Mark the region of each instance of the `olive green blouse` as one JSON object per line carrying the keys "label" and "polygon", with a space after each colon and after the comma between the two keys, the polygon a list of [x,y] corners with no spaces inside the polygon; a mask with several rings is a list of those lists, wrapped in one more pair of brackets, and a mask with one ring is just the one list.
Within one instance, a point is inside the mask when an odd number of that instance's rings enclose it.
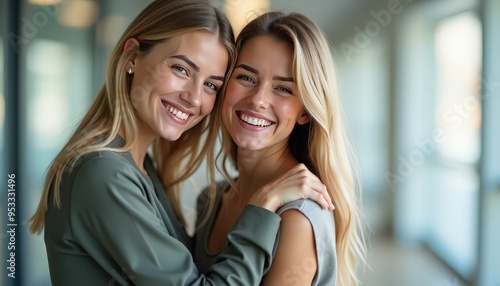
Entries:
{"label": "olive green blouse", "polygon": [[[223,252],[218,261],[205,275],[199,273],[190,252],[191,244],[190,238],[177,220],[154,169],[149,156],[145,157],[145,167],[149,176],[145,176],[135,164],[130,153],[119,153],[108,151],[101,151],[88,154],[79,159],[74,166],[65,170],[60,187],[62,203],[61,209],[51,203],[46,218],[44,237],[47,251],[52,284],[56,286],[61,285],[148,285],[258,285],[263,273],[263,269],[270,266],[281,218],[276,214],[256,206],[248,205],[228,236],[230,246]],[[117,147],[123,144],[121,138],[116,138],[110,147]]]}

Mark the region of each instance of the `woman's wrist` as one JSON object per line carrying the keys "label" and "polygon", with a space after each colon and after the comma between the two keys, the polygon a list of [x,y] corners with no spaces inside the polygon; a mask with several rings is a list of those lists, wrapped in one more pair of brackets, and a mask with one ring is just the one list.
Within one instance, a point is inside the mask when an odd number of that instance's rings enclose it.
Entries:
{"label": "woman's wrist", "polygon": [[280,205],[277,199],[269,194],[269,192],[264,191],[261,189],[254,193],[250,199],[248,203],[249,204],[255,205],[268,210],[272,212],[276,212]]}

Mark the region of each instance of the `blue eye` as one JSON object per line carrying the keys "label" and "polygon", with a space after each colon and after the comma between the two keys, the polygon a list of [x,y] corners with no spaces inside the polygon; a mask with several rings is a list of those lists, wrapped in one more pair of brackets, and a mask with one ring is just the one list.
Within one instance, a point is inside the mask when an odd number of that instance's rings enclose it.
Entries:
{"label": "blue eye", "polygon": [[241,75],[237,76],[237,79],[240,80],[248,82],[255,83],[254,79],[246,75]]}
{"label": "blue eye", "polygon": [[179,73],[187,75],[188,73],[188,72],[184,67],[175,65],[171,67],[173,68],[172,69]]}
{"label": "blue eye", "polygon": [[208,87],[216,92],[218,92],[218,88],[220,88],[215,84],[211,82],[206,82],[204,85]]}
{"label": "blue eye", "polygon": [[283,86],[278,86],[276,89],[281,92],[290,93],[288,94],[293,94],[293,92],[290,88]]}

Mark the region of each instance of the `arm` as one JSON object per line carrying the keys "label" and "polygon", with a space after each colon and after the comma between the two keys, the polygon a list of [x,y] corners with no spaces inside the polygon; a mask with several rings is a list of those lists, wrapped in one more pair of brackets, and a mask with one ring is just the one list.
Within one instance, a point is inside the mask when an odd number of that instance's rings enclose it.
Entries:
{"label": "arm", "polygon": [[313,229],[308,219],[300,212],[294,209],[285,211],[281,216],[282,220],[280,230],[279,244],[275,258],[269,271],[264,278],[261,285],[265,286],[270,285],[311,285],[316,273],[317,267],[317,262]]}
{"label": "arm", "polygon": [[[264,264],[270,264],[272,251],[277,234],[280,218],[275,214],[256,206],[248,206],[229,235],[230,246],[223,252],[223,259],[210,270],[207,276],[200,275],[187,248],[169,233],[166,226],[172,218],[166,217],[165,212],[159,211],[160,207],[157,200],[148,201],[147,194],[140,177],[131,169],[125,168],[122,160],[98,157],[89,161],[78,170],[73,182],[71,222],[76,241],[119,283],[126,283],[123,276],[127,276],[135,285],[243,285],[257,285],[263,273]],[[116,273],[117,264],[123,270]],[[248,236],[251,231],[254,235]]]}

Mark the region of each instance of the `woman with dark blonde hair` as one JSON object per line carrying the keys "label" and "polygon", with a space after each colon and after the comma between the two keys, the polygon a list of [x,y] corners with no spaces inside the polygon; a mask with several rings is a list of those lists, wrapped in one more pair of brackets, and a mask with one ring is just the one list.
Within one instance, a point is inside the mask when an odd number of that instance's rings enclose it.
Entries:
{"label": "woman with dark blonde hair", "polygon": [[[320,29],[306,17],[297,13],[268,12],[258,17],[243,28],[236,42],[238,57],[223,91],[222,115],[223,123],[222,150],[222,171],[227,181],[218,183],[217,188],[207,188],[198,199],[198,214],[194,260],[203,273],[216,261],[220,252],[230,244],[225,237],[251,196],[262,186],[274,180],[298,164],[304,164],[325,184],[335,206],[335,211],[324,211],[315,203],[309,200],[294,201],[283,206],[277,213],[282,217],[278,250],[270,268],[260,285],[357,285],[356,268],[359,261],[364,259],[365,246],[360,221],[360,195],[357,191],[355,171],[349,146],[342,122],[342,110],[336,84],[335,70],[328,43]],[[237,179],[232,179],[227,161],[237,169]]]}
{"label": "woman with dark blonde hair", "polygon": [[[290,173],[279,181],[266,186],[253,197],[228,237],[232,245],[222,253],[223,259],[203,275],[198,272],[191,255],[189,238],[178,219],[179,203],[176,195],[180,183],[190,176],[204,159],[213,160],[214,141],[218,131],[219,113],[207,116],[220,100],[218,94],[224,82],[227,69],[235,59],[234,39],[231,28],[225,16],[206,0],[157,0],[148,5],[132,22],[123,34],[111,56],[105,84],[75,132],[50,165],[38,209],[31,219],[31,232],[38,233],[44,231],[52,285],[216,285],[257,284],[265,266],[269,264],[280,220],[273,212],[282,204],[302,196],[312,197],[328,208],[330,199],[323,186],[315,176],[303,169]],[[160,152],[164,159],[154,166],[147,150],[152,144],[154,153]],[[287,186],[290,181],[304,182],[301,188]],[[164,188],[157,173],[162,173]]]}

